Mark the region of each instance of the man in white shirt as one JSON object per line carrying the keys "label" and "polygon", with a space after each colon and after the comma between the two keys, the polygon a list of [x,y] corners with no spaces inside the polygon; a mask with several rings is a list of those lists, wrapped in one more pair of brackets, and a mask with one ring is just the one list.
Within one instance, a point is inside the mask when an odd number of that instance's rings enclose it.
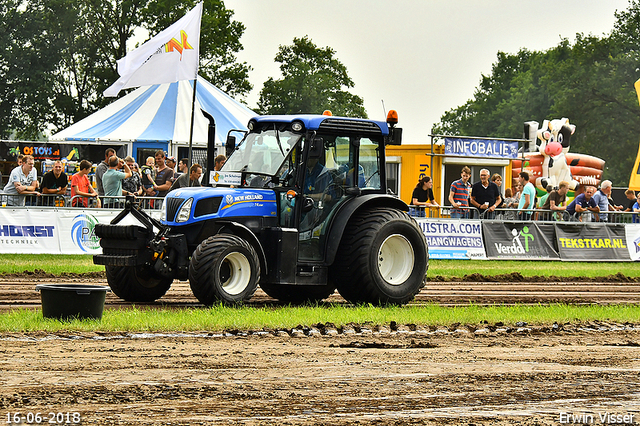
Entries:
{"label": "man in white shirt", "polygon": [[7,198],[7,206],[23,206],[25,203],[25,195],[40,195],[37,191],[39,185],[37,179],[37,172],[34,167],[34,158],[30,155],[25,155],[21,165],[13,169],[10,175],[7,183],[3,190],[4,194],[10,194]]}
{"label": "man in white shirt", "polygon": [[608,222],[608,215],[605,213],[609,211],[609,197],[611,193],[612,187],[612,183],[609,179],[608,180],[602,181],[600,189],[592,197],[596,203],[599,208],[599,220],[604,222]]}

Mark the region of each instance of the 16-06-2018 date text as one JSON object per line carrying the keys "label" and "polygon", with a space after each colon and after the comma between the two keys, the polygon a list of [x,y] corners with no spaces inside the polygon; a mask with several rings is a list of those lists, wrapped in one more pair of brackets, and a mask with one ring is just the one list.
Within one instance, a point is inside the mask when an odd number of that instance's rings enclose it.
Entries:
{"label": "16-06-2018 date text", "polygon": [[30,424],[77,424],[81,423],[81,414],[78,412],[26,412],[27,413],[19,412],[9,412],[7,415],[5,424],[9,425]]}

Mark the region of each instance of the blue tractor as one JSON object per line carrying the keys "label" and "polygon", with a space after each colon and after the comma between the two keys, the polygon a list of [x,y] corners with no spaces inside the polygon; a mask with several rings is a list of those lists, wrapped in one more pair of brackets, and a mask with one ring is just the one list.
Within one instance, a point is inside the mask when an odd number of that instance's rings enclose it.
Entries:
{"label": "blue tractor", "polygon": [[[127,198],[125,209],[109,224],[98,224],[95,229],[104,253],[94,256],[94,263],[105,265],[109,285],[116,295],[130,302],[155,301],[166,293],[174,279],[189,280],[194,295],[205,305],[249,301],[259,285],[270,297],[293,303],[322,300],[337,291],[351,303],[402,304],[409,302],[424,285],[428,266],[428,248],[423,232],[407,213],[408,205],[388,193],[386,185],[385,144],[401,144],[401,129],[396,127],[397,115],[391,110],[387,122],[321,115],[263,116],[252,119],[242,140],[237,146],[232,135],[227,140],[228,160],[220,171],[210,171],[210,186],[198,188],[181,188],[170,192],[163,203],[161,220],[148,216],[133,198]],[[139,224],[118,224],[127,214],[132,214]]]}

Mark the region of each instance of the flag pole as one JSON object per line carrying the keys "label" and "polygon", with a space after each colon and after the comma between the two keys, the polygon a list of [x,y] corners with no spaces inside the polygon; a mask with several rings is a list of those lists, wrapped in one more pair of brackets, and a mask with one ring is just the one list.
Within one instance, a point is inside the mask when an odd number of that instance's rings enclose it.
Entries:
{"label": "flag pole", "polygon": [[192,146],[194,126],[195,103],[196,101],[197,79],[197,73],[194,79],[193,89],[192,104],[191,116],[190,131],[189,141],[188,158],[188,166],[190,170],[192,163]]}

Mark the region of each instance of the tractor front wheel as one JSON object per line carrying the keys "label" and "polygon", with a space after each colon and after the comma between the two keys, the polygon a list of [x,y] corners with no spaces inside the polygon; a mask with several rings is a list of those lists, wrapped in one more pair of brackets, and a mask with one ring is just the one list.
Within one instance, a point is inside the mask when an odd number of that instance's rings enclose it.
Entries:
{"label": "tractor front wheel", "polygon": [[219,234],[208,238],[197,247],[191,259],[189,269],[189,278],[191,289],[198,300],[209,307],[217,301],[229,304],[247,301],[252,297],[256,289],[260,274],[260,265],[258,256],[254,248],[246,241],[238,236],[227,234]]}

